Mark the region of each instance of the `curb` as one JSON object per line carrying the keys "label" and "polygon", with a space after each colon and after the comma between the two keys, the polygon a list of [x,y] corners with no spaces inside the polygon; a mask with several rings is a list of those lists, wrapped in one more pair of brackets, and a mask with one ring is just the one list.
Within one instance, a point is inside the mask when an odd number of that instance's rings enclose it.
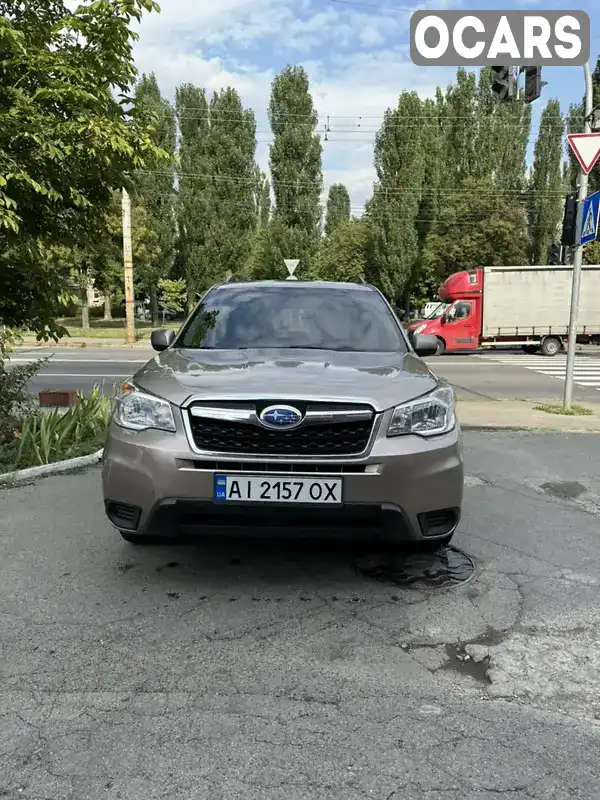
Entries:
{"label": "curb", "polygon": [[475,424],[469,424],[461,423],[460,427],[462,431],[481,431],[488,432],[501,431],[524,432],[563,433],[590,434],[600,434],[600,426],[594,429],[578,428],[558,428],[550,426],[540,425],[530,426],[532,425],[511,425],[487,423]]}
{"label": "curb", "polygon": [[62,473],[73,469],[95,465],[101,461],[103,453],[103,449],[92,454],[39,466],[19,470],[8,473],[0,474],[0,485],[20,483],[27,481],[33,478]]}
{"label": "curb", "polygon": [[115,347],[136,349],[135,348],[151,347],[149,339],[145,340],[140,340],[133,344],[128,344],[124,341],[119,340],[109,341],[100,339],[97,341],[93,340],[79,341],[68,341],[64,339],[56,343],[32,343],[30,347],[26,341],[21,344],[16,349],[26,350],[28,351],[35,350],[73,348],[83,349],[88,348],[92,349],[99,348],[108,348]]}

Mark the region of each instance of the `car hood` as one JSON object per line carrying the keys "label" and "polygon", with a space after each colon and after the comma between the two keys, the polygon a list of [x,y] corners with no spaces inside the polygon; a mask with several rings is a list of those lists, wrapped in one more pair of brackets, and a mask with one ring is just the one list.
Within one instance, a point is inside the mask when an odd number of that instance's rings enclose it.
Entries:
{"label": "car hood", "polygon": [[179,405],[195,394],[212,399],[271,399],[275,401],[296,400],[352,401],[371,404],[378,412],[428,393],[440,383],[422,360],[413,354],[382,354],[293,349],[200,350],[171,348],[157,355],[135,374],[134,382],[139,387]]}

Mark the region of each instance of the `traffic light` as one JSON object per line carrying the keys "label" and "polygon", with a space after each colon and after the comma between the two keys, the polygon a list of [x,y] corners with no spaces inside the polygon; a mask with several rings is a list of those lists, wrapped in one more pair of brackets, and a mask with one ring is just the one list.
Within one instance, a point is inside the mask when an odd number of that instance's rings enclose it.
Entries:
{"label": "traffic light", "polygon": [[562,262],[562,250],[561,246],[556,244],[552,244],[549,249],[549,254],[548,261],[549,265],[560,265]]}
{"label": "traffic light", "polygon": [[525,77],[524,102],[530,103],[539,98],[541,94],[542,86],[545,85],[541,78],[541,67],[524,67]]}
{"label": "traffic light", "polygon": [[511,66],[491,66],[492,90],[500,101],[504,101],[513,97],[513,79]]}
{"label": "traffic light", "polygon": [[566,197],[564,212],[562,233],[561,244],[565,247],[574,247],[577,243],[577,198],[576,193],[569,193]]}

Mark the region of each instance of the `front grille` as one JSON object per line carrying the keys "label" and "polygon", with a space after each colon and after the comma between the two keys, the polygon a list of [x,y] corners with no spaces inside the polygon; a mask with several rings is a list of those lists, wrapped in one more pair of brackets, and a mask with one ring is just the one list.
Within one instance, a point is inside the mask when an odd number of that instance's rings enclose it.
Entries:
{"label": "front grille", "polygon": [[358,455],[366,449],[372,430],[373,420],[344,421],[303,425],[292,430],[272,430],[248,423],[201,418],[190,415],[189,420],[194,442],[197,448],[213,452],[258,455],[289,456],[339,456]]}
{"label": "front grille", "polygon": [[336,474],[340,473],[349,474],[364,474],[368,465],[362,464],[327,463],[305,462],[301,463],[287,462],[246,462],[206,460],[196,460],[192,462],[195,469],[230,473],[234,472],[251,473],[265,473]]}

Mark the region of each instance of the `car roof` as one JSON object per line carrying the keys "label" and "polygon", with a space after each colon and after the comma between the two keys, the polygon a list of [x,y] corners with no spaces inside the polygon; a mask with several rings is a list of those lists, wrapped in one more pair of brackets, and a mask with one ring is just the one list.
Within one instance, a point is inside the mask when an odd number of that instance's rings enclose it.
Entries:
{"label": "car roof", "polygon": [[314,288],[316,287],[363,291],[377,291],[374,287],[368,284],[358,284],[349,282],[335,281],[303,281],[297,280],[293,281],[287,280],[258,280],[254,281],[233,280],[220,283],[211,288],[218,289],[230,288],[235,289],[262,286],[269,287],[288,288]]}

